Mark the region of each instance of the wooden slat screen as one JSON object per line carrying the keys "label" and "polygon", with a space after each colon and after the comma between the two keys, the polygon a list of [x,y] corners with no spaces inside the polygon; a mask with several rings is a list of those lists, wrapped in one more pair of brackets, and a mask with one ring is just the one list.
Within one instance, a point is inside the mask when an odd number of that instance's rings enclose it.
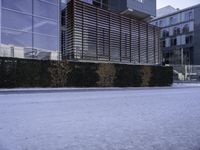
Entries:
{"label": "wooden slat screen", "polygon": [[79,59],[83,60],[102,61],[121,62],[125,63],[142,64],[159,64],[161,59],[160,58],[159,37],[160,33],[160,29],[147,23],[128,18],[124,16],[98,8],[97,8],[92,5],[76,0],[71,0],[67,6],[67,33],[67,52],[62,52],[65,54],[65,58],[74,60]]}

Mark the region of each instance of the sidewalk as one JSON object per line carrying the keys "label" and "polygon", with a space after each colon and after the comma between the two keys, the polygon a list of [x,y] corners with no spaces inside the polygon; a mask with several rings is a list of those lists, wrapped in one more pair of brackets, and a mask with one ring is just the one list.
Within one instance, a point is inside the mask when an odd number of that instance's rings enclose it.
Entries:
{"label": "sidewalk", "polygon": [[63,88],[23,88],[5,89],[0,89],[0,95],[17,94],[26,94],[49,93],[58,93],[75,92],[88,92],[105,91],[118,91],[125,90],[123,91],[136,90],[156,90],[160,89],[161,90],[170,89],[187,88],[192,88],[190,87],[196,88],[200,87],[200,82],[199,84],[179,83],[175,83],[171,86],[167,87],[101,87],[79,88],[73,88],[75,87],[69,88],[71,87]]}

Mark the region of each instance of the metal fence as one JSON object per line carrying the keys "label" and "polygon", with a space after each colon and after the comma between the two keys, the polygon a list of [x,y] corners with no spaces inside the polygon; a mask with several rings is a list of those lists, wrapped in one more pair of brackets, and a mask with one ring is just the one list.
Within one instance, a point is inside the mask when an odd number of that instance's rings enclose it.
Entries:
{"label": "metal fence", "polygon": [[198,81],[199,83],[200,79],[200,65],[173,65],[174,75],[174,80],[177,81],[191,81],[195,82]]}
{"label": "metal fence", "polygon": [[62,53],[64,58],[68,59],[89,60],[96,61],[94,60],[102,61],[121,62],[137,64],[160,64],[161,60],[161,55],[159,43],[160,29],[147,23],[128,18],[122,15],[110,12],[106,10],[101,9],[89,4],[76,0],[71,0],[67,5],[65,13],[66,21],[64,28],[65,28],[65,33],[62,41],[67,41],[67,48],[63,49]]}

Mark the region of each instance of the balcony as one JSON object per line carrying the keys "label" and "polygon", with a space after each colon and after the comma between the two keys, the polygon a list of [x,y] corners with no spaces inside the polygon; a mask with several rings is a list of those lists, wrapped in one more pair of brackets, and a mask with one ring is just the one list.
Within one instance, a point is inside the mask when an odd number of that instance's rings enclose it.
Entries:
{"label": "balcony", "polygon": [[111,0],[110,2],[112,7],[110,9],[116,12],[117,11],[124,15],[129,16],[127,17],[133,18],[139,20],[147,20],[154,16],[156,16],[156,0],[150,0],[152,1],[146,0]]}

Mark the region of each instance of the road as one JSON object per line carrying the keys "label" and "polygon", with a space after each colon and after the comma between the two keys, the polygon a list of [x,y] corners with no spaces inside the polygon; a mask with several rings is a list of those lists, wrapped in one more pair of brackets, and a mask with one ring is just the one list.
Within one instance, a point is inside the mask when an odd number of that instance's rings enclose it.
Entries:
{"label": "road", "polygon": [[4,92],[0,91],[0,150],[200,150],[200,87],[189,87],[185,88],[180,88],[126,88],[93,90],[87,89],[79,89],[63,90],[43,91],[35,89],[39,92],[18,91]]}

